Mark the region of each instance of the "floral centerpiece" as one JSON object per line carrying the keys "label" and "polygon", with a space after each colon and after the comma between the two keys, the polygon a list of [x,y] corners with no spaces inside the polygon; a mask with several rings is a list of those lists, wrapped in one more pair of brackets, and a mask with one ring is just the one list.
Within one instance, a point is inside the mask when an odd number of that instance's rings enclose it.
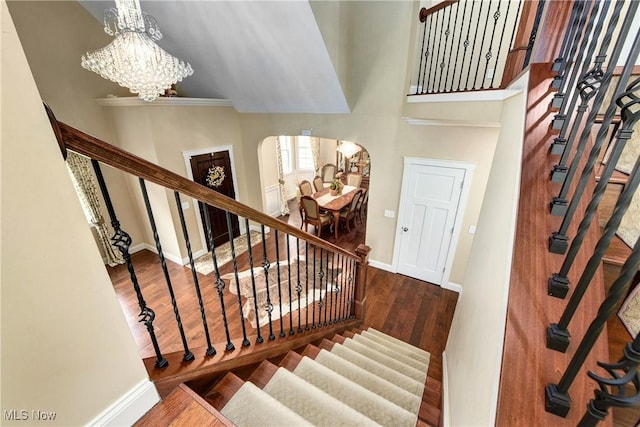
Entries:
{"label": "floral centerpiece", "polygon": [[341,194],[344,185],[341,181],[339,177],[337,177],[332,180],[333,181],[329,184],[330,194],[334,196],[340,194]]}

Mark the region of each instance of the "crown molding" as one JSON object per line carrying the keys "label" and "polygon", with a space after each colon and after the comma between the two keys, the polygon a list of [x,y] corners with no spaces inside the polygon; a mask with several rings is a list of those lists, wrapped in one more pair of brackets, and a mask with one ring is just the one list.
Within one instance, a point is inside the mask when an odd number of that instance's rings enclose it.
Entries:
{"label": "crown molding", "polygon": [[195,98],[177,97],[159,97],[150,103],[142,100],[136,96],[137,97],[111,97],[94,99],[98,104],[105,107],[120,107],[143,106],[157,107],[158,106],[182,106],[205,107],[233,107],[231,101],[226,99]]}
{"label": "crown molding", "polygon": [[410,125],[427,126],[437,126],[460,127],[481,127],[498,128],[502,126],[499,122],[483,121],[461,120],[435,119],[422,119],[407,117],[401,117],[405,122]]}

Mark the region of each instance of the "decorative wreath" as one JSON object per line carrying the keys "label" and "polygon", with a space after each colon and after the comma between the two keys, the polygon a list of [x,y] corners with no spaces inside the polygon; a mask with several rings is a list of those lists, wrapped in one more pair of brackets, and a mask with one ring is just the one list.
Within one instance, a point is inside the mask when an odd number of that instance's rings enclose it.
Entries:
{"label": "decorative wreath", "polygon": [[221,186],[224,180],[225,176],[224,169],[220,166],[212,166],[208,171],[207,175],[206,180],[207,185],[211,187],[217,187]]}

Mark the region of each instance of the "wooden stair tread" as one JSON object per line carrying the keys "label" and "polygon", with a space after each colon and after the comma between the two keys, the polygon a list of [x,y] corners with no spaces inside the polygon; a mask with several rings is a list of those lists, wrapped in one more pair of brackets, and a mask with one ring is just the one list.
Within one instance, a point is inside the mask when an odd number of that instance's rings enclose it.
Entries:
{"label": "wooden stair tread", "polygon": [[425,384],[425,388],[423,393],[421,406],[425,405],[429,405],[439,409],[441,409],[442,405],[441,401],[442,387],[442,383],[439,381],[432,378],[428,377]]}
{"label": "wooden stair tread", "polygon": [[262,390],[265,386],[277,371],[278,367],[272,363],[266,360],[259,365],[247,380],[247,381],[252,383]]}
{"label": "wooden stair tread", "polygon": [[176,425],[195,425],[207,427],[224,426],[233,426],[234,424],[229,421],[208,403],[185,385],[181,384],[171,393],[167,397],[157,404],[139,420],[134,425],[138,427],[150,427]]}
{"label": "wooden stair tread", "polygon": [[[332,339],[331,341],[332,341],[335,343],[343,344],[346,340],[345,336],[340,335],[336,334]],[[351,338],[350,336],[349,338]]]}
{"label": "wooden stair tread", "polygon": [[324,339],[319,343],[318,347],[322,349],[324,349],[328,351],[331,351],[335,343],[326,339]]}
{"label": "wooden stair tread", "polygon": [[205,397],[206,401],[214,407],[215,409],[220,410],[224,407],[237,391],[241,388],[244,383],[244,381],[233,373],[228,373],[209,390]]}
{"label": "wooden stair tread", "polygon": [[[615,184],[621,184],[626,185],[629,179],[629,175],[623,172],[616,170],[614,171],[609,179],[608,183]],[[595,175],[596,182],[600,181],[605,165],[600,165],[597,169]]]}
{"label": "wooden stair tread", "polygon": [[627,259],[631,255],[632,250],[621,238],[616,235],[614,235],[609,247],[606,252],[602,259],[604,263],[618,266],[622,266]]}
{"label": "wooden stair tread", "polygon": [[429,425],[434,426],[438,426],[439,424],[441,413],[440,409],[430,405],[421,405],[420,410],[418,414],[418,419],[421,420]]}
{"label": "wooden stair tread", "polygon": [[321,349],[315,345],[309,344],[304,350],[301,354],[308,357],[312,359],[315,359],[319,353],[320,353]]}

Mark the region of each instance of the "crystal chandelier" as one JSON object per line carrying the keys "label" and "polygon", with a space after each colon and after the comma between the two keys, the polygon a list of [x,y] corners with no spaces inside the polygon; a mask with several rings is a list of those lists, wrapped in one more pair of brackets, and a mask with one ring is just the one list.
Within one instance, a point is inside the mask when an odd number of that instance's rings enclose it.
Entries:
{"label": "crystal chandelier", "polygon": [[116,8],[105,9],[104,16],[104,31],[109,35],[114,36],[114,40],[104,48],[91,52],[87,52],[81,59],[81,64],[84,68],[97,73],[101,76],[129,89],[145,101],[153,101],[167,89],[184,78],[193,74],[193,70],[190,64],[174,57],[157,45],[155,41],[160,40],[162,36],[155,18],[141,11],[139,0],[115,0]]}

